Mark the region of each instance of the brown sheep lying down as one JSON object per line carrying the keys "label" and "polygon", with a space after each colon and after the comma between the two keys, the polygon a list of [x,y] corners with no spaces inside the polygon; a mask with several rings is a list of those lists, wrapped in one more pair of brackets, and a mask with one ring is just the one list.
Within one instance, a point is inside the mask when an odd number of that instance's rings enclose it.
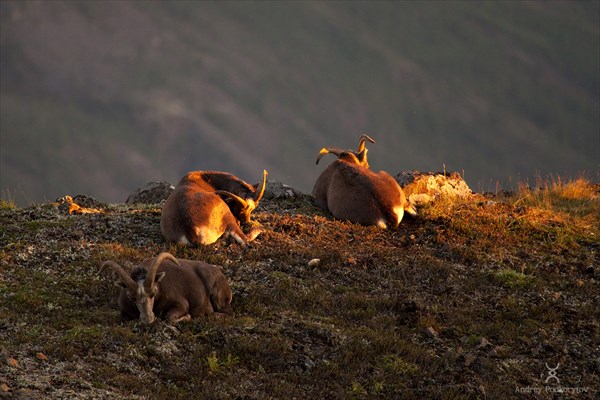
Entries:
{"label": "brown sheep lying down", "polygon": [[101,271],[108,267],[112,268],[119,278],[116,283],[121,289],[118,302],[121,313],[121,320],[125,321],[137,319],[149,324],[155,320],[155,314],[165,319],[171,323],[175,323],[215,313],[231,314],[232,291],[221,267],[197,261],[176,258],[169,253],[163,252],[156,257],[146,259],[133,269],[131,273],[127,274],[120,265],[111,260],[104,262]]}
{"label": "brown sheep lying down", "polygon": [[247,235],[240,229],[239,222],[249,222],[250,214],[257,206],[264,193],[267,172],[263,170],[263,179],[261,183],[253,186],[228,173],[212,171],[192,171],[185,175],[180,181],[167,200],[162,210],[160,228],[166,241],[193,246],[213,243],[223,235],[230,236],[241,244],[246,244],[257,236],[260,232],[259,228],[254,229]]}
{"label": "brown sheep lying down", "polygon": [[320,151],[317,162],[326,154],[334,154],[339,158],[331,163],[319,176],[313,188],[313,195],[317,206],[330,212],[335,218],[365,225],[376,225],[384,229],[388,227],[397,228],[404,215],[405,211],[416,216],[416,210],[406,198],[402,190],[395,179],[385,171],[375,173],[369,169],[366,155],[367,150],[364,145],[365,139],[374,142],[368,136],[362,135],[357,152],[350,150],[342,150],[335,148],[324,148]]}

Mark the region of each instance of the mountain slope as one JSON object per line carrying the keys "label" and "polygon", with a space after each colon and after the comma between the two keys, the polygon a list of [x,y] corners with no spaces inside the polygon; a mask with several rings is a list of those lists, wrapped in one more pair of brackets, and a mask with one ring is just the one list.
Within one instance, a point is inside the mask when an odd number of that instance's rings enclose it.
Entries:
{"label": "mountain slope", "polygon": [[536,174],[596,175],[600,147],[599,2],[533,2],[505,3],[435,2],[322,3],[170,2],[60,2],[44,3],[4,1],[1,6],[1,190],[12,194],[18,202],[52,199],[65,193],[86,193],[108,201],[122,201],[135,188],[157,178],[175,182],[190,169],[216,169],[229,171],[255,183],[265,167],[273,177],[309,192],[320,168],[313,165],[318,150],[325,145],[354,147],[359,134],[366,131],[378,141],[371,148],[372,167],[393,173],[407,169],[462,171],[473,188],[490,189],[490,182],[527,179]]}

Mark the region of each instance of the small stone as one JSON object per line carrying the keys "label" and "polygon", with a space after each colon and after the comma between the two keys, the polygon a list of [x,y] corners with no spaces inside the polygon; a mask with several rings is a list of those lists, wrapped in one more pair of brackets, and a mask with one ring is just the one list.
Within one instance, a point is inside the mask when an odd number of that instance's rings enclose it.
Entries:
{"label": "small stone", "polygon": [[424,332],[427,337],[433,338],[437,338],[439,335],[439,333],[432,327],[428,327],[426,328],[425,328]]}
{"label": "small stone", "polygon": [[6,359],[5,358],[7,364],[12,367],[18,367],[18,363],[16,359],[12,357],[7,356]]}
{"label": "small stone", "polygon": [[504,346],[498,345],[496,346],[487,354],[491,357],[501,357],[507,355],[505,354],[506,352]]}
{"label": "small stone", "polygon": [[464,355],[465,366],[470,366],[475,361],[476,357],[474,354],[469,352]]}
{"label": "small stone", "polygon": [[483,385],[479,385],[478,389],[485,399],[487,397],[486,392],[485,386]]}
{"label": "small stone", "polygon": [[478,348],[480,349],[484,349],[488,347],[492,346],[492,345],[487,339],[482,337],[479,344],[478,343]]}
{"label": "small stone", "polygon": [[576,282],[576,283],[578,287],[582,287],[583,286],[585,282],[583,280],[579,279]]}
{"label": "small stone", "polygon": [[302,368],[306,371],[313,369],[316,365],[315,362],[308,358],[303,362]]}
{"label": "small stone", "polygon": [[492,348],[487,354],[489,357],[494,358],[498,357],[498,351],[496,347],[494,348]]}
{"label": "small stone", "polygon": [[37,354],[36,352],[36,358],[39,360],[44,361],[48,361],[48,357],[43,353],[42,352],[38,352]]}
{"label": "small stone", "polygon": [[558,300],[560,298],[561,294],[561,292],[554,292],[553,295],[554,300]]}
{"label": "small stone", "polygon": [[315,259],[311,259],[308,263],[308,266],[311,267],[315,267],[319,265],[321,261],[321,260],[317,258],[313,258]]}

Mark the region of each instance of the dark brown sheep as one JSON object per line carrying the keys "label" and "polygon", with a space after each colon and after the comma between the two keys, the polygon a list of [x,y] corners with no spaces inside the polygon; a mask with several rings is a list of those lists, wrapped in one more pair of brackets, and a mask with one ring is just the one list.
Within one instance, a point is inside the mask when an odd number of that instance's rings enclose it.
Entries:
{"label": "dark brown sheep", "polygon": [[143,261],[132,270],[131,274],[127,274],[120,265],[111,260],[104,262],[101,271],[108,267],[112,268],[119,278],[117,285],[121,287],[118,303],[123,321],[138,319],[149,324],[155,320],[155,315],[162,317],[171,323],[188,320],[192,318],[211,314],[215,312],[220,313],[231,314],[232,291],[221,267],[194,260],[177,259],[169,253],[163,252],[155,258],[150,258]]}
{"label": "dark brown sheep", "polygon": [[[325,148],[320,151],[317,161],[324,155],[330,153],[339,157],[325,169],[318,178],[312,192],[317,206],[330,212],[336,218],[366,225],[376,225],[382,228],[392,227],[396,229],[404,215],[404,211],[416,216],[416,210],[406,198],[402,190],[394,178],[384,171],[374,172],[369,169],[366,154],[363,135],[359,144],[359,151]],[[367,137],[372,142],[374,141]]]}

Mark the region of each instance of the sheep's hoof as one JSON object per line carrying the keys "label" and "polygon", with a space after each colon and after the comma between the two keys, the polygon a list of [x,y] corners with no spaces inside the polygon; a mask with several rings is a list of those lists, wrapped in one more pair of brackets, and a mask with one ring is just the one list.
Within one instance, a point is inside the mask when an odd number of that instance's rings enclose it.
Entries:
{"label": "sheep's hoof", "polygon": [[190,315],[191,314],[186,314],[178,318],[174,319],[170,322],[175,323],[176,323],[184,321],[190,321],[192,319]]}

